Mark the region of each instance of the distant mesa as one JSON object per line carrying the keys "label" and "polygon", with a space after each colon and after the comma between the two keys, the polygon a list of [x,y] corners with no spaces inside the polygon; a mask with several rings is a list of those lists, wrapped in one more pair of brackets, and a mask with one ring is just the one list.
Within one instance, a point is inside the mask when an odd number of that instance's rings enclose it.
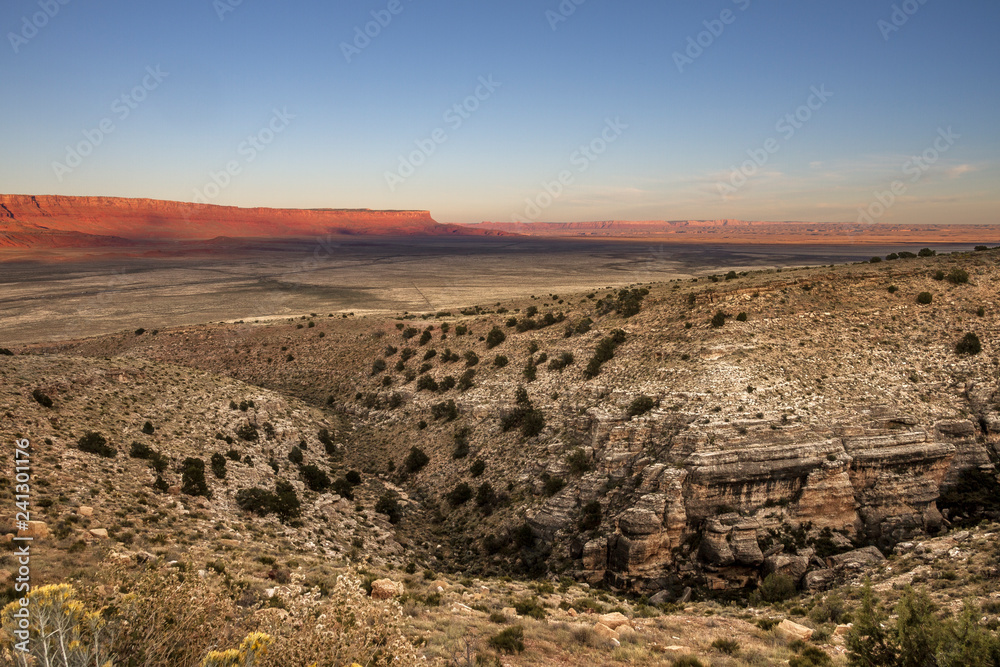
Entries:
{"label": "distant mesa", "polygon": [[645,239],[676,243],[861,244],[896,243],[902,242],[971,243],[1000,241],[1000,225],[935,224],[925,225],[881,223],[867,224],[843,222],[773,221],[752,221],[733,219],[713,220],[658,220],[636,221],[615,220],[582,222],[483,222],[468,226],[473,229],[539,237],[613,238]]}
{"label": "distant mesa", "polygon": [[0,248],[42,248],[127,246],[150,241],[206,241],[216,244],[227,244],[241,238],[304,238],[330,235],[425,236],[499,236],[506,232],[435,222],[428,211],[410,210],[398,211],[362,209],[299,209],[245,208],[145,199],[98,197],[0,195]]}

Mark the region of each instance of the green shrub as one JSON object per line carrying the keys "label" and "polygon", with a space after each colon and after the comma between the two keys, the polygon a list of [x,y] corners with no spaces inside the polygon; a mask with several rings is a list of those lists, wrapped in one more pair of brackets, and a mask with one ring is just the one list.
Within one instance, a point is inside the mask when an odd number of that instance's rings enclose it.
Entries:
{"label": "green shrub", "polygon": [[738,655],[740,651],[740,645],[736,640],[728,638],[721,638],[721,637],[714,640],[711,645],[711,648],[722,653],[733,656]]}
{"label": "green shrub", "polygon": [[980,338],[973,332],[969,332],[956,344],[955,349],[956,353],[960,355],[975,355],[980,353],[982,348]]}
{"label": "green shrub", "polygon": [[740,322],[746,322],[748,318],[748,316],[746,312],[741,312],[736,316],[736,320]]}
{"label": "green shrub", "polygon": [[118,451],[113,447],[107,444],[106,438],[98,432],[88,431],[78,441],[78,446],[81,451],[98,455],[107,458],[114,458]]}
{"label": "green shrub", "polygon": [[870,258],[869,263],[878,263],[882,262],[882,258],[879,256],[874,256]]}
{"label": "green shrub", "polygon": [[311,490],[318,493],[322,493],[331,487],[331,481],[326,473],[314,464],[310,464],[302,467],[300,473],[306,486]]}
{"label": "green shrub", "polygon": [[424,451],[417,447],[413,446],[403,464],[404,470],[411,474],[419,472],[422,468],[426,466],[430,459]]}
{"label": "green shrub", "polygon": [[788,663],[789,667],[826,667],[834,664],[829,655],[822,650],[815,646],[808,645],[804,645],[800,650],[799,654],[791,658]]}
{"label": "green shrub", "polygon": [[604,338],[599,342],[594,354],[584,372],[584,377],[588,379],[595,377],[599,374],[602,365],[613,358],[616,350],[625,340],[626,336],[625,332],[619,329],[612,332],[610,336]]}
{"label": "green shrub", "polygon": [[194,496],[198,496],[211,497],[211,493],[208,488],[205,476],[205,467],[203,459],[192,457],[188,457],[183,461],[182,468],[182,481],[181,492],[187,495]]}
{"label": "green shrub", "polygon": [[562,477],[556,476],[551,476],[546,473],[542,476],[543,484],[543,493],[547,496],[552,496],[559,492],[566,486],[566,482]]}
{"label": "green shrub", "polygon": [[894,285],[890,285],[887,289],[887,290],[889,294],[893,294],[898,291],[898,287]]}
{"label": "green shrub", "polygon": [[129,454],[131,458],[146,459],[150,459],[155,451],[152,448],[146,444],[133,441],[131,444],[130,452]]}
{"label": "green shrub", "polygon": [[475,460],[470,468],[470,473],[473,478],[476,478],[482,475],[485,471],[486,465],[484,461],[480,459]]}
{"label": "green shrub", "polygon": [[502,368],[508,365],[509,359],[504,355],[498,355],[494,358],[493,365],[497,368]]}
{"label": "green shrub", "polygon": [[762,602],[771,603],[781,602],[790,598],[796,594],[796,583],[794,579],[788,575],[777,573],[773,573],[766,576],[757,589],[753,594],[753,598]]}
{"label": "green shrub", "polygon": [[551,370],[559,371],[574,363],[575,360],[572,352],[564,351],[555,356],[550,360],[548,365]]}
{"label": "green shrub", "polygon": [[274,507],[275,511],[281,521],[285,523],[289,520],[299,516],[301,512],[301,506],[295,490],[291,483],[286,480],[278,480],[276,484],[276,489],[275,493],[276,499]]}
{"label": "green shrub", "polygon": [[288,455],[288,460],[297,465],[301,465],[303,463],[304,457],[302,450],[297,446],[293,446]]}
{"label": "green shrub", "polygon": [[457,485],[450,492],[446,494],[446,498],[450,505],[457,507],[463,505],[471,499],[473,494],[471,487],[466,482],[462,482]]}
{"label": "green shrub", "polygon": [[374,376],[381,373],[385,371],[387,366],[385,359],[379,358],[373,361],[371,370],[370,375]]}
{"label": "green shrub", "polygon": [[671,667],[706,667],[703,663],[695,657],[690,655],[686,655],[680,657],[673,661]]}
{"label": "green shrub", "polygon": [[352,486],[356,486],[361,484],[362,480],[361,476],[359,472],[355,470],[351,470],[346,473],[345,476],[346,481]]}
{"label": "green shrub", "polygon": [[380,497],[374,508],[376,512],[386,515],[392,524],[398,523],[401,517],[402,509],[399,504],[397,495],[391,491],[386,491]]}
{"label": "green shrub", "polygon": [[956,267],[951,270],[947,276],[948,281],[955,285],[969,283],[969,274],[963,269]]}
{"label": "green shrub", "polygon": [[590,458],[582,448],[577,447],[566,457],[566,462],[570,469],[570,472],[577,475],[581,475],[591,470],[592,466]]}
{"label": "green shrub", "polygon": [[928,248],[923,248],[916,254],[920,257],[931,257],[936,255],[936,251],[932,250]]}
{"label": "green shrub", "polygon": [[476,371],[472,368],[467,368],[457,382],[459,391],[464,392],[473,387],[474,386],[473,381]]}
{"label": "green shrub", "polygon": [[544,608],[539,603],[537,599],[533,597],[528,599],[515,602],[513,606],[519,615],[526,616],[539,620],[543,620],[546,615]]}
{"label": "green shrub", "polygon": [[937,270],[932,276],[934,280],[939,281],[943,281],[945,278],[945,274],[943,270]]}
{"label": "green shrub", "polygon": [[656,401],[651,396],[642,395],[632,400],[628,408],[628,413],[630,417],[638,416],[650,411],[656,405]]}
{"label": "green shrub", "polygon": [[238,507],[244,511],[253,513],[263,517],[274,511],[277,501],[277,496],[272,492],[262,488],[256,487],[239,490],[235,495],[235,499]]}
{"label": "green shrub", "polygon": [[53,407],[53,402],[51,398],[40,390],[36,389],[32,391],[32,397],[36,402],[44,407],[49,408]]}
{"label": "green shrub", "polygon": [[523,639],[524,634],[522,626],[518,625],[509,627],[489,639],[488,642],[489,646],[498,652],[507,654],[520,653],[524,651],[525,647]]}
{"label": "green shrub", "polygon": [[354,486],[344,477],[340,477],[333,482],[331,486],[333,492],[348,500],[354,500]]}
{"label": "green shrub", "polygon": [[491,484],[484,482],[478,488],[476,492],[476,505],[481,508],[486,508],[493,505],[497,499],[496,494]]}
{"label": "green shrub", "polygon": [[463,357],[466,362],[466,366],[470,368],[478,364],[480,360],[477,354],[474,351],[470,350],[464,353]]}
{"label": "green shrub", "polygon": [[452,421],[458,417],[458,410],[454,400],[450,399],[449,400],[438,403],[431,406],[431,410],[432,416],[436,419],[447,421]]}
{"label": "green shrub", "polygon": [[487,349],[491,349],[502,343],[506,340],[506,334],[498,327],[494,326],[487,335],[486,338]]}
{"label": "green shrub", "polygon": [[226,458],[220,453],[214,453],[211,458],[211,465],[212,471],[216,478],[223,479],[226,477]]}
{"label": "green shrub", "polygon": [[259,433],[257,427],[253,424],[249,422],[245,422],[235,429],[235,434],[242,440],[250,442],[255,442],[259,440]]}
{"label": "green shrub", "polygon": [[918,294],[916,300],[918,304],[927,305],[932,303],[933,297],[931,293],[925,291]]}
{"label": "green shrub", "polygon": [[438,390],[438,383],[429,375],[424,374],[420,376],[415,387],[417,391],[426,390],[434,392]]}
{"label": "green shrub", "polygon": [[464,427],[457,430],[454,435],[455,448],[452,455],[454,459],[458,459],[465,458],[469,453],[469,442],[470,428]]}
{"label": "green shrub", "polygon": [[715,315],[711,318],[711,326],[715,328],[719,328],[725,325],[726,315],[721,311],[717,311]]}

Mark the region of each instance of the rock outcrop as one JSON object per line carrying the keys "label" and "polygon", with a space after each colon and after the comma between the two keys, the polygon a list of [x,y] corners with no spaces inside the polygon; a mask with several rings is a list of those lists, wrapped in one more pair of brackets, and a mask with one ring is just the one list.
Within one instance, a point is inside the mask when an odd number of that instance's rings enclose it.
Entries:
{"label": "rock outcrop", "polygon": [[245,237],[266,238],[313,237],[332,235],[499,235],[503,232],[436,223],[428,211],[381,211],[366,209],[299,209],[243,208],[169,201],[107,197],[0,195],[0,247],[78,247],[128,245],[140,240],[202,240]]}

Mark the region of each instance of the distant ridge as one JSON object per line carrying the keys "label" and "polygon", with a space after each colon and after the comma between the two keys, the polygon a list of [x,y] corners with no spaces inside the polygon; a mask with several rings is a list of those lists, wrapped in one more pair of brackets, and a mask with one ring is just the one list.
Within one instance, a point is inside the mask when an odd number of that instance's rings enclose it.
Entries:
{"label": "distant ridge", "polygon": [[714,220],[674,220],[630,221],[620,220],[573,222],[484,222],[467,226],[473,229],[539,237],[609,238],[655,239],[669,242],[760,243],[842,244],[861,243],[867,244],[904,242],[971,243],[1000,242],[1000,225],[977,225],[955,224],[920,225],[884,223],[867,224],[844,222],[774,221],[752,221],[733,219]]}
{"label": "distant ridge", "polygon": [[0,195],[0,247],[26,248],[93,247],[131,245],[141,241],[199,241],[219,238],[272,238],[313,237],[329,235],[430,236],[460,235],[465,236],[493,236],[506,234],[500,231],[437,223],[427,211],[380,211],[368,209],[301,209],[245,208],[145,199],[64,196]]}

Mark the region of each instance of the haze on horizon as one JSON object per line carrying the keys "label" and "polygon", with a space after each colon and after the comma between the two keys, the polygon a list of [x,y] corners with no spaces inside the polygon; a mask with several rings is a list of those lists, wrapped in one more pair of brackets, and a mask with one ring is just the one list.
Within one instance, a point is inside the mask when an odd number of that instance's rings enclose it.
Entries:
{"label": "haze on horizon", "polygon": [[997,126],[1000,5],[984,0],[946,3],[940,0],[809,2],[780,7],[758,0],[607,3],[595,0],[489,3],[376,0],[338,5],[309,1],[280,5],[223,0],[182,0],[168,5],[114,0],[100,4],[55,0],[13,0],[0,7],[0,76],[7,101],[0,130],[0,192],[138,197],[241,206],[426,209],[440,222],[692,219],[855,221],[867,210],[874,221],[898,223],[1000,223],[1000,130]]}

